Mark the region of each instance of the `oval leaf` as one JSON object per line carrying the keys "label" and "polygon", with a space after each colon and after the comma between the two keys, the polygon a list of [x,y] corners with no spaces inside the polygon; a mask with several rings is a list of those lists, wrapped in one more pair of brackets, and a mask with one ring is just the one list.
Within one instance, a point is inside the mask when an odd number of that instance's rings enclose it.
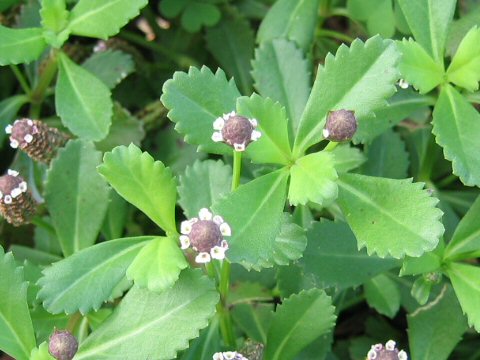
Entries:
{"label": "oval leaf", "polygon": [[16,64],[23,63],[28,63],[39,58],[47,45],[43,37],[43,30],[40,28],[16,29],[11,29],[0,25],[0,65]]}

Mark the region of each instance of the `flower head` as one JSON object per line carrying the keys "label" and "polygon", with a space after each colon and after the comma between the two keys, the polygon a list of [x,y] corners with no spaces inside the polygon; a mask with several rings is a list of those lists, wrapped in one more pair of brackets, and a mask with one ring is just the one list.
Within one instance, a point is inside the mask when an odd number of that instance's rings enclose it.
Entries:
{"label": "flower head", "polygon": [[237,352],[231,351],[227,351],[229,352],[218,352],[213,355],[213,360],[249,360],[241,354]]}
{"label": "flower head", "polygon": [[258,124],[256,119],[251,119],[238,115],[234,111],[217,118],[212,125],[215,131],[212,136],[212,140],[216,142],[223,142],[233,147],[237,151],[244,151],[250,142],[258,140],[261,136],[261,133],[256,128]]}
{"label": "flower head", "polygon": [[12,170],[8,170],[7,174],[0,177],[0,214],[10,223],[15,226],[22,225],[28,223],[34,214],[36,209],[36,205],[28,189],[27,182],[21,177],[17,171]]}
{"label": "flower head", "polygon": [[342,110],[330,111],[328,115],[323,133],[324,138],[330,141],[339,142],[347,141],[351,140],[357,129],[357,120],[355,116],[353,111],[346,110]]}
{"label": "flower head", "polygon": [[55,359],[60,360],[71,360],[77,352],[78,347],[78,343],[76,339],[69,331],[65,330],[55,330],[51,336],[49,340],[49,352]]}
{"label": "flower head", "polygon": [[385,345],[379,343],[372,346],[367,355],[367,360],[408,360],[407,353],[403,350],[399,351],[396,347],[396,342],[392,340],[388,340]]}
{"label": "flower head", "polygon": [[195,259],[196,263],[206,263],[211,261],[211,259],[224,259],[226,250],[228,249],[228,244],[224,237],[231,236],[231,230],[229,225],[218,215],[213,215],[207,208],[202,208],[199,212],[199,216],[182,222],[181,225],[181,233],[180,240],[182,249],[186,249],[190,247],[198,253]]}

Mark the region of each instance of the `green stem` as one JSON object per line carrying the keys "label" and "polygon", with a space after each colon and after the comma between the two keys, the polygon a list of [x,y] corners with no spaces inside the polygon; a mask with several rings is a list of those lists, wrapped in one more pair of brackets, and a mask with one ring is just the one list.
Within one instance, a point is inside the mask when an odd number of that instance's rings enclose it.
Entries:
{"label": "green stem", "polygon": [[427,148],[422,161],[418,176],[418,181],[430,182],[431,178],[431,174],[433,169],[433,167],[437,158],[438,149],[436,145],[435,141],[433,137],[431,137],[427,146]]}
{"label": "green stem", "polygon": [[58,61],[57,56],[58,50],[54,49],[51,53],[49,60],[48,60],[42,75],[39,80],[37,86],[33,90],[30,95],[30,99],[32,103],[30,111],[30,118],[38,118],[40,114],[41,108],[42,103],[45,97],[47,90],[54,78],[57,72],[58,66]]}
{"label": "green stem", "polygon": [[[228,260],[224,260],[221,268],[219,288],[220,297],[220,301],[217,307],[217,311],[220,317],[220,328],[225,344],[226,345],[232,348],[236,348],[236,340],[234,335],[231,316],[229,312],[227,299],[229,290],[230,280],[231,265]],[[242,153],[234,150],[233,153],[233,170],[231,190],[234,191],[238,188],[240,181],[242,158]]]}
{"label": "green stem", "polygon": [[127,31],[123,30],[119,35],[121,37],[125,39],[138,45],[154,51],[164,56],[168,59],[175,63],[182,68],[187,68],[191,66],[199,66],[199,64],[193,59],[187,56],[178,54],[175,53],[156,42],[148,41],[143,37],[132,32]]}
{"label": "green stem", "polygon": [[330,141],[324,149],[324,151],[332,151],[336,148],[339,143],[337,142]]}
{"label": "green stem", "polygon": [[450,175],[444,178],[437,183],[437,188],[444,188],[457,180],[459,178],[454,174],[450,174]]}
{"label": "green stem", "polygon": [[318,29],[317,32],[317,36],[322,37],[327,37],[349,43],[353,42],[353,38],[345,34],[336,31],[325,29]]}
{"label": "green stem", "polygon": [[20,85],[25,93],[26,93],[29,97],[31,93],[31,89],[26,79],[23,74],[19,69],[17,65],[10,65],[10,68],[15,76]]}

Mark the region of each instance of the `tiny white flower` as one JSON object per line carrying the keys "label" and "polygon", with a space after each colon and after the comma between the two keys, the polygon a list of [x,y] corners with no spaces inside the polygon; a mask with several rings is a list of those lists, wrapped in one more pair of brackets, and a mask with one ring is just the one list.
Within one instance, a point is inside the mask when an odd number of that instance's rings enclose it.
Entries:
{"label": "tiny white flower", "polygon": [[215,246],[210,250],[210,254],[213,259],[222,260],[225,258],[225,253],[226,249],[220,246]]}
{"label": "tiny white flower", "polygon": [[19,146],[19,144],[17,140],[13,139],[11,139],[10,142],[10,147],[14,149],[18,148]]}
{"label": "tiny white flower", "polygon": [[212,140],[215,142],[221,142],[223,141],[223,137],[221,133],[222,132],[214,132],[212,135]]}
{"label": "tiny white flower", "polygon": [[378,344],[372,345],[372,349],[374,349],[376,351],[381,351],[383,349],[383,345],[380,343]]}
{"label": "tiny white flower", "polygon": [[19,175],[19,172],[11,169],[8,169],[7,174],[11,176],[16,177]]}
{"label": "tiny white flower", "polygon": [[231,229],[228,223],[224,222],[220,224],[220,230],[223,236],[231,236]]}
{"label": "tiny white flower", "polygon": [[223,128],[225,124],[225,119],[224,121],[223,117],[219,117],[214,121],[213,126],[214,130],[219,130],[220,132]]}
{"label": "tiny white flower", "polygon": [[187,235],[191,232],[192,226],[193,224],[191,220],[186,220],[181,223],[181,233],[185,235]]}
{"label": "tiny white flower", "polygon": [[213,355],[213,360],[224,360],[223,354],[220,352],[218,352]]}
{"label": "tiny white flower", "polygon": [[367,357],[369,360],[373,360],[377,358],[377,354],[375,350],[373,349],[372,349],[368,352]]}
{"label": "tiny white flower", "polygon": [[213,215],[212,214],[207,208],[201,208],[199,212],[199,219],[202,220],[212,220]]}
{"label": "tiny white flower", "polygon": [[181,235],[179,239],[180,239],[181,247],[181,249],[187,249],[190,245],[190,241],[189,237],[185,235]]}
{"label": "tiny white flower", "polygon": [[398,86],[403,89],[407,89],[408,88],[410,84],[404,79],[400,79],[398,82]]}
{"label": "tiny white flower", "polygon": [[328,138],[330,133],[329,132],[325,127],[322,132],[322,134],[324,138]]}
{"label": "tiny white flower", "polygon": [[398,354],[398,359],[401,360],[408,360],[408,358],[407,353],[403,350],[401,350]]}
{"label": "tiny white flower", "polygon": [[0,201],[3,197],[3,194],[0,190]]}
{"label": "tiny white flower", "polygon": [[258,121],[256,119],[252,118],[253,119],[249,119],[250,122],[253,127],[256,128],[258,125]]}
{"label": "tiny white flower", "polygon": [[33,141],[33,136],[30,134],[26,134],[24,137],[25,142],[30,143]]}
{"label": "tiny white flower", "polygon": [[213,223],[214,221],[217,225],[221,225],[224,221],[222,217],[218,215],[214,215],[216,216],[213,216]]}
{"label": "tiny white flower", "polygon": [[234,352],[228,351],[230,352],[225,352],[223,353],[225,360],[234,360],[237,354],[238,353]]}
{"label": "tiny white flower", "polygon": [[386,342],[385,347],[388,351],[393,351],[395,349],[396,343],[395,341],[391,340],[390,340]]}
{"label": "tiny white flower", "polygon": [[226,240],[222,240],[221,245],[221,247],[225,249],[226,250],[229,248],[228,243]]}
{"label": "tiny white flower", "polygon": [[234,143],[234,149],[237,151],[244,151],[245,149],[245,145],[244,143],[240,144]]}
{"label": "tiny white flower", "polygon": [[253,130],[251,136],[251,140],[254,141],[258,140],[261,136],[263,134],[257,130]]}
{"label": "tiny white flower", "polygon": [[28,118],[27,123],[29,126],[33,126],[34,123],[33,122],[30,118],[29,120]]}
{"label": "tiny white flower", "polygon": [[211,258],[209,254],[205,252],[201,252],[196,256],[195,261],[198,263],[207,263],[211,261]]}
{"label": "tiny white flower", "polygon": [[13,197],[11,198],[17,198],[20,194],[21,196],[22,191],[18,188],[15,188],[11,190],[11,194],[9,194]]}
{"label": "tiny white flower", "polygon": [[4,198],[4,203],[7,204],[11,204],[12,202],[12,197],[10,195],[6,195]]}
{"label": "tiny white flower", "polygon": [[11,125],[7,125],[5,128],[6,135],[7,134],[11,134],[12,132],[13,126]]}

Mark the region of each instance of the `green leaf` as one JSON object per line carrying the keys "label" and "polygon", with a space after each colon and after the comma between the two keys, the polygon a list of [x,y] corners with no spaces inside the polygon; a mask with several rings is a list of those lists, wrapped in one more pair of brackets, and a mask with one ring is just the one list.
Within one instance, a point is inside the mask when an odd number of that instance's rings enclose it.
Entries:
{"label": "green leaf", "polygon": [[97,52],[90,56],[81,66],[88,71],[104,82],[104,83],[109,89],[113,89],[117,85],[126,77],[135,70],[135,64],[131,55],[118,50],[106,50],[108,51]]}
{"label": "green leaf", "polygon": [[[29,101],[28,97],[25,95],[16,95],[3,100],[0,103],[0,129],[3,129],[14,120],[17,114],[21,107]],[[5,131],[0,131],[0,144],[3,144],[4,138],[5,140],[6,135]]]}
{"label": "green leaf", "polygon": [[43,28],[51,30],[54,32],[58,32],[64,29],[67,24],[69,12],[66,9],[66,5],[65,0],[42,0],[41,3],[42,7],[40,11],[40,14],[42,18],[42,22],[41,23]]}
{"label": "green leaf", "polygon": [[0,292],[2,295],[0,298],[0,349],[17,360],[30,360],[29,356],[36,343],[33,327],[27,303],[27,289],[28,285],[24,280],[22,268],[17,268],[13,257],[11,253],[6,254],[0,245]]}
{"label": "green leaf", "polygon": [[338,187],[336,183],[338,176],[335,167],[335,162],[334,157],[330,152],[323,151],[306,155],[298,159],[290,169],[291,178],[290,183],[288,197],[290,204],[295,206],[299,204],[304,205],[309,201],[315,202],[321,206],[326,206],[336,199],[338,192]]}
{"label": "green leaf", "polygon": [[59,74],[55,91],[55,103],[57,112],[61,118],[63,123],[75,135],[88,140],[99,141],[106,137],[111,124],[112,110],[112,105],[111,94],[109,90],[103,82],[86,70],[79,66],[69,59],[67,55],[59,53]]}
{"label": "green leaf", "polygon": [[273,258],[274,264],[286,266],[292,261],[297,260],[301,258],[307,245],[307,240],[305,230],[300,226],[293,222],[293,218],[289,213],[284,213],[280,231],[275,239]]}
{"label": "green leaf", "polygon": [[224,114],[235,110],[236,100],[240,95],[233,80],[228,81],[223,71],[219,69],[214,74],[205,66],[200,69],[190,67],[188,74],[183,72],[175,72],[172,79],[165,82],[163,86],[163,93],[161,100],[165,107],[170,110],[168,116],[176,125],[176,130],[185,136],[185,141],[191,144],[199,145],[199,149],[206,152],[220,154],[231,154],[231,148],[224,144],[213,142],[211,138],[214,131],[213,122]]}
{"label": "green leaf", "polygon": [[[111,316],[81,344],[78,352],[75,357],[76,360],[106,360],[120,356],[127,359],[171,359],[176,357],[176,352],[186,348],[189,340],[198,336],[200,330],[208,325],[208,319],[214,315],[215,307],[219,297],[211,280],[204,276],[197,270],[186,270],[181,273],[180,278],[173,287],[158,294],[136,287],[131,289]],[[139,346],[139,344],[148,344],[148,346]]]}
{"label": "green leaf", "polygon": [[480,268],[470,265],[458,263],[450,263],[447,269],[447,273],[451,281],[457,297],[462,309],[463,313],[467,315],[468,322],[469,326],[473,326],[478,333],[480,330],[480,284],[479,280],[480,276]]}
{"label": "green leaf", "polygon": [[445,159],[452,161],[453,173],[458,176],[463,183],[468,186],[480,185],[480,158],[476,151],[480,134],[480,116],[475,108],[455,89],[451,85],[446,85],[442,90],[433,112],[433,127],[432,131],[436,137],[436,142],[443,147]]}
{"label": "green leaf", "polygon": [[394,282],[387,276],[383,274],[380,274],[365,283],[364,288],[366,300],[369,306],[375,308],[379,313],[392,319],[397,313],[400,307],[400,292],[395,282]]}
{"label": "green leaf", "polygon": [[49,353],[48,346],[47,342],[43,342],[38,348],[34,348],[32,351],[29,359],[32,360],[56,360]]}
{"label": "green leaf", "polygon": [[47,178],[45,197],[51,218],[57,234],[64,255],[68,256],[82,249],[92,245],[96,239],[108,207],[109,189],[106,183],[96,172],[96,168],[101,162],[101,153],[96,151],[92,143],[80,140],[70,140],[64,149],[59,150],[57,157],[52,162]]}
{"label": "green leaf", "polygon": [[478,25],[478,20],[480,16],[480,7],[476,6],[467,13],[462,15],[460,18],[453,21],[450,27],[447,38],[446,53],[448,56],[453,57],[459,45],[466,34],[470,31],[472,27]]}
{"label": "green leaf", "polygon": [[270,9],[261,24],[257,36],[257,41],[259,44],[278,38],[284,38],[294,41],[305,53],[311,48],[314,34],[318,18],[318,14],[319,0],[306,0],[300,1],[282,0],[278,0]]}
{"label": "green leaf", "polygon": [[183,209],[187,218],[197,217],[200,209],[205,208],[210,208],[212,204],[230,192],[232,179],[232,169],[230,165],[226,165],[220,160],[207,160],[205,161],[196,161],[193,165],[186,168],[184,174],[179,176],[179,185],[178,189],[179,197],[179,203]]}
{"label": "green leaf", "polygon": [[232,236],[228,239],[229,249],[226,254],[231,262],[242,264],[245,268],[258,270],[262,267],[270,266],[270,260],[273,256],[275,247],[275,239],[280,230],[286,197],[286,191],[288,172],[282,169],[258,178],[244,185],[240,186],[237,190],[216,202],[212,208],[215,213],[221,215],[230,226],[232,230]]}
{"label": "green leaf", "polygon": [[384,134],[376,138],[367,148],[366,154],[367,159],[362,168],[364,174],[374,176],[398,179],[402,179],[407,177],[409,164],[409,155],[405,148],[405,144],[402,140],[399,134],[391,130],[387,130]]}
{"label": "green leaf", "polygon": [[236,324],[247,336],[255,341],[265,343],[268,329],[273,315],[273,308],[272,304],[259,302],[252,306],[251,304],[243,303],[236,304],[232,309],[232,316]]}
{"label": "green leaf", "polygon": [[91,310],[98,310],[104,302],[108,300],[117,284],[124,278],[127,269],[142,247],[146,245],[148,241],[152,241],[155,237],[147,236],[139,237],[125,238],[107,241],[85,249],[43,270],[44,276],[37,282],[42,287],[38,294],[38,298],[42,300],[44,308],[54,314],[64,313],[71,314],[79,310],[83,315]]}
{"label": "green leaf", "polygon": [[221,17],[221,12],[215,5],[207,3],[195,1],[191,1],[185,9],[181,17],[181,23],[183,28],[189,32],[193,33],[199,31],[203,25],[208,26],[212,26],[218,23]]}
{"label": "green leaf", "polygon": [[313,289],[293,295],[287,299],[278,307],[272,319],[269,331],[267,337],[267,342],[264,354],[264,360],[275,360],[279,359],[286,360],[293,359],[301,350],[320,336],[325,334],[333,328],[336,319],[330,297],[326,295],[323,290]]}
{"label": "green leaf", "polygon": [[416,275],[438,271],[441,269],[442,261],[441,256],[437,255],[437,250],[425,253],[420,257],[406,257],[403,262],[400,272],[399,276]]}
{"label": "green leaf", "polygon": [[405,255],[419,257],[425,252],[433,250],[437,245],[440,237],[445,230],[440,220],[443,212],[435,207],[439,200],[432,197],[428,191],[423,189],[424,183],[412,183],[411,179],[402,180],[378,178],[355,174],[342,174],[338,180],[339,190],[338,203],[357,238],[359,248],[366,247],[369,254],[377,253],[379,257],[384,257],[388,254],[396,258],[401,258]]}
{"label": "green leaf", "polygon": [[274,100],[285,106],[290,123],[289,125],[291,130],[296,130],[310,93],[310,73],[309,64],[302,52],[294,43],[285,39],[275,39],[275,40],[263,43],[255,51],[255,58],[252,63],[253,68],[252,75],[255,81],[255,87],[263,97],[269,97]]}
{"label": "green leaf", "polygon": [[357,243],[354,235],[347,224],[339,222],[323,221],[315,223],[311,229],[307,232],[308,243],[303,259],[299,261],[303,269],[303,274],[317,287],[324,288],[334,286],[339,289],[342,289],[359,285],[377,274],[387,271],[399,265],[399,261],[391,258],[382,259],[375,256],[371,256],[367,255],[366,250],[357,250]]}
{"label": "green leaf", "polygon": [[249,118],[255,118],[258,122],[258,129],[262,135],[258,140],[249,144],[246,150],[247,156],[251,158],[254,163],[276,163],[284,165],[289,163],[292,155],[288,135],[288,128],[287,119],[284,107],[270,99],[261,97],[254,93],[251,97],[242,97],[237,100],[237,107],[238,113]]}
{"label": "green leaf", "polygon": [[101,0],[79,0],[71,12],[68,27],[72,34],[106,39],[111,36],[117,34],[123,26],[127,24],[129,20],[137,16],[142,8],[148,3],[148,0],[111,0],[107,1]]}
{"label": "green leaf", "polygon": [[240,89],[243,94],[250,94],[252,91],[252,77],[250,73],[251,67],[250,61],[253,56],[254,48],[254,33],[248,21],[238,13],[231,12],[214,27],[207,29],[206,34],[207,47],[211,53],[228,75],[234,78]]}
{"label": "green leaf", "polygon": [[310,146],[318,142],[323,138],[322,133],[328,111],[343,109],[355,111],[355,115],[359,119],[372,114],[374,110],[386,105],[385,99],[391,96],[396,90],[394,85],[399,76],[396,69],[396,65],[399,55],[393,43],[376,36],[364,43],[358,39],[353,42],[349,48],[344,45],[340,46],[335,57],[331,54],[327,55],[324,67],[319,67],[314,85],[300,122],[294,148],[294,155],[299,156]]}
{"label": "green leaf", "polygon": [[163,163],[159,161],[155,161],[147,152],[143,152],[136,146],[132,144],[128,146],[120,146],[116,148],[111,152],[105,154],[103,164],[98,167],[98,172],[105,177],[112,187],[126,200],[144,212],[147,216],[168,233],[176,233],[175,211],[176,197],[176,185],[175,180],[170,169],[165,167]]}
{"label": "green leaf", "polygon": [[349,13],[354,19],[366,21],[368,33],[371,35],[379,34],[384,37],[390,37],[394,36],[395,26],[394,14],[392,4],[392,0],[348,0],[347,5],[347,9]]}
{"label": "green leaf", "polygon": [[408,332],[411,356],[413,359],[432,360],[447,360],[450,354],[457,344],[462,338],[463,333],[467,330],[467,325],[455,295],[450,286],[445,285],[440,293],[435,300],[423,307],[418,308],[415,312],[407,315],[408,325]]}
{"label": "green leaf", "polygon": [[23,63],[28,63],[38,59],[45,49],[47,45],[43,37],[43,30],[40,28],[12,29],[0,25],[0,65],[16,64]]}
{"label": "green leaf", "polygon": [[187,268],[188,264],[182,251],[179,246],[178,242],[175,238],[157,237],[142,249],[135,258],[127,270],[127,278],[134,281],[137,286],[142,287],[154,292],[160,292],[174,285],[178,278],[181,270]]}
{"label": "green leaf", "polygon": [[408,24],[416,40],[434,59],[438,63],[443,65],[443,59],[446,39],[450,24],[454,15],[456,0],[445,0],[441,1],[431,0],[398,0],[401,8],[404,14]]}
{"label": "green leaf", "polygon": [[399,69],[403,77],[423,94],[429,92],[444,81],[444,70],[442,65],[434,61],[428,53],[416,42],[411,39],[404,39],[403,41],[397,43],[398,47],[402,54],[401,60],[399,64]]}
{"label": "green leaf", "polygon": [[351,170],[355,169],[364,163],[366,159],[362,152],[358,148],[350,146],[349,144],[343,144],[335,147],[331,152],[334,156],[334,166],[337,173],[347,172]]}
{"label": "green leaf", "polygon": [[480,214],[480,197],[477,197],[477,199],[462,219],[458,225],[449,244],[447,246],[445,250],[445,259],[457,259],[468,258],[470,252],[480,252],[480,225],[478,221]]}
{"label": "green leaf", "polygon": [[36,265],[47,266],[62,259],[58,256],[44,251],[29,247],[20,245],[12,245],[9,249],[13,254],[16,260],[22,263],[27,260]]}
{"label": "green leaf", "polygon": [[145,135],[145,131],[143,127],[143,122],[134,116],[126,109],[122,107],[119,103],[115,102],[113,108],[112,124],[108,134],[102,141],[96,143],[95,145],[97,149],[104,152],[111,151],[114,147],[122,145],[128,146],[131,143],[139,146]]}
{"label": "green leaf", "polygon": [[476,25],[467,33],[460,44],[450,65],[447,70],[447,76],[448,80],[459,86],[471,91],[475,91],[479,88],[478,84],[480,80],[480,50],[477,45],[480,41],[480,30]]}

